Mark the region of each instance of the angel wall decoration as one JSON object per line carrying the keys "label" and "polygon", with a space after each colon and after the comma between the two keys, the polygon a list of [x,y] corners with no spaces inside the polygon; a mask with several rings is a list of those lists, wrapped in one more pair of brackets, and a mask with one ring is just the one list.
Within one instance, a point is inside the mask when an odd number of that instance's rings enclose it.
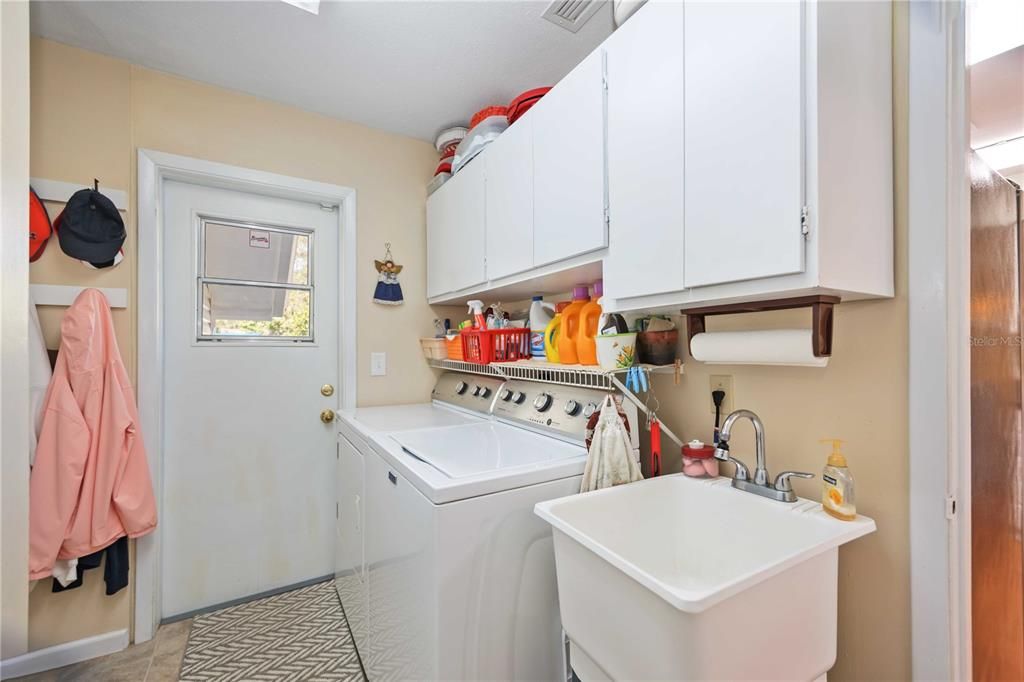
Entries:
{"label": "angel wall decoration", "polygon": [[395,263],[391,252],[391,245],[389,241],[385,245],[386,252],[383,261],[375,259],[375,266],[378,273],[378,279],[373,298],[375,303],[387,305],[401,305],[404,301],[402,291],[397,277],[404,267]]}

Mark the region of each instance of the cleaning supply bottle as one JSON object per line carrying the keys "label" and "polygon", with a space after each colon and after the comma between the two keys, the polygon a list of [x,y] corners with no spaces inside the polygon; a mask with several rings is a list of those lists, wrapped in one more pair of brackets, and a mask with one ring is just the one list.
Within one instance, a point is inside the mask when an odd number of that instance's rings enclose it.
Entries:
{"label": "cleaning supply bottle", "polygon": [[558,350],[558,338],[561,328],[562,318],[560,312],[557,312],[547,326],[544,333],[544,349],[545,357],[548,362],[558,364],[560,361]]}
{"label": "cleaning supply bottle", "polygon": [[581,309],[579,317],[580,321],[577,331],[576,344],[579,363],[583,365],[597,365],[596,340],[599,322],[602,312],[600,300],[603,294],[603,285],[601,281],[597,281],[594,285],[594,295]]}
{"label": "cleaning supply bottle", "polygon": [[840,446],[844,441],[837,439],[822,439],[820,443],[832,443],[833,448],[823,472],[822,507],[827,513],[840,520],[850,521],[856,518],[854,479],[848,468],[846,458],[840,450]]}
{"label": "cleaning supply bottle", "polygon": [[579,359],[577,348],[577,338],[582,308],[589,302],[589,294],[588,289],[585,285],[575,287],[572,296],[572,301],[562,312],[562,321],[561,328],[558,338],[558,352],[561,364],[579,364]]}
{"label": "cleaning supply bottle", "polygon": [[473,328],[481,330],[486,329],[486,321],[483,310],[483,302],[479,300],[467,300],[468,310],[473,316]]}
{"label": "cleaning supply bottle", "polygon": [[546,355],[545,335],[548,327],[554,318],[555,312],[554,304],[543,301],[541,296],[533,296],[529,313],[529,321],[531,336],[531,356],[535,358],[544,359]]}

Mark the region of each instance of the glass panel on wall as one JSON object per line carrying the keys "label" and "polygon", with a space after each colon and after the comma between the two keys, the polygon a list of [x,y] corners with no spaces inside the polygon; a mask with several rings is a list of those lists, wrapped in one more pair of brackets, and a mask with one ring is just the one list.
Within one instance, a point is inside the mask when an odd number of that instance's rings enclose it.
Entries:
{"label": "glass panel on wall", "polygon": [[307,339],[311,337],[311,305],[310,292],[306,290],[262,286],[203,283],[202,335],[209,337],[270,337]]}
{"label": "glass panel on wall", "polygon": [[271,283],[308,285],[310,281],[309,264],[309,234],[240,224],[229,224],[207,221],[204,225],[203,247],[204,259],[204,276],[208,278],[266,282]]}
{"label": "glass panel on wall", "polygon": [[313,342],[312,234],[310,230],[253,224],[242,221],[203,218],[199,232],[199,252],[197,316],[197,340],[202,341],[238,341],[283,339],[300,342]]}

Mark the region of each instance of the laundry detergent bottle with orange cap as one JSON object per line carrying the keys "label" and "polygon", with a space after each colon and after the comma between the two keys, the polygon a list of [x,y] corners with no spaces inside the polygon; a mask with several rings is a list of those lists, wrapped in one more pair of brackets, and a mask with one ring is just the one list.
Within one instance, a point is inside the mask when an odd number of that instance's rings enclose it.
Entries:
{"label": "laundry detergent bottle with orange cap", "polygon": [[580,314],[583,308],[589,301],[588,288],[584,286],[578,286],[573,289],[572,301],[561,313],[561,327],[558,336],[558,351],[559,359],[562,364],[576,364],[580,363],[577,347],[577,339],[580,322]]}
{"label": "laundry detergent bottle with orange cap", "polygon": [[599,281],[594,284],[594,293],[592,299],[581,308],[579,325],[577,331],[576,345],[579,363],[583,365],[597,365],[596,339],[599,321],[602,311],[602,307],[599,301],[603,294],[603,283]]}

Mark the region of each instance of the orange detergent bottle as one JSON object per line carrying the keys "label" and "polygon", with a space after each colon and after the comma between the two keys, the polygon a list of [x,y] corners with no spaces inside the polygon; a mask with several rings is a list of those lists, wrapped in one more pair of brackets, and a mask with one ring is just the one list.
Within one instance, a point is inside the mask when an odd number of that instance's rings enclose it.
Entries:
{"label": "orange detergent bottle", "polygon": [[577,349],[577,338],[580,322],[580,314],[583,308],[589,301],[588,290],[586,286],[576,286],[573,291],[573,300],[561,313],[562,322],[558,336],[558,351],[559,361],[563,364],[576,364],[580,362]]}
{"label": "orange detergent bottle", "polygon": [[577,355],[579,363],[583,365],[597,365],[596,340],[598,329],[599,320],[602,310],[599,300],[603,294],[603,283],[599,281],[594,284],[594,294],[590,301],[583,306],[580,311],[576,340]]}

